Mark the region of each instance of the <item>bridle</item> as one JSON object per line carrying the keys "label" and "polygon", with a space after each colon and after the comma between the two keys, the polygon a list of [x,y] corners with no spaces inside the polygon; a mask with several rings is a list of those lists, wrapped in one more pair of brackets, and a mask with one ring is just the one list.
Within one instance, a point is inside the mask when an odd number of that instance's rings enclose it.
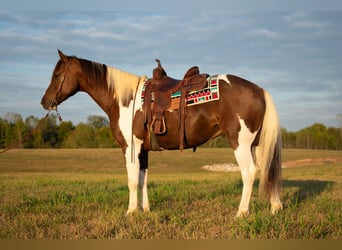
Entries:
{"label": "bridle", "polygon": [[61,92],[62,90],[63,85],[67,74],[71,63],[75,56],[72,56],[68,61],[64,72],[60,79],[59,85],[56,92],[55,96],[51,101],[49,105],[50,110],[53,109],[56,111],[59,121],[63,121],[62,120],[60,113],[59,113],[57,108],[58,104],[57,98]]}

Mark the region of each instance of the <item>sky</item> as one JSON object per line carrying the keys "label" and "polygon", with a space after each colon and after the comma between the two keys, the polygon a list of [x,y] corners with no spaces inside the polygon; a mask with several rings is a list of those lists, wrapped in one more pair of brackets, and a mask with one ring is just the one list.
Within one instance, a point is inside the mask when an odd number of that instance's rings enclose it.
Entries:
{"label": "sky", "polygon": [[[338,127],[342,125],[336,116],[342,112],[342,10],[303,10],[295,8],[270,10],[258,10],[238,8],[233,11],[225,0],[216,8],[202,8],[196,7],[191,11],[177,11],[177,5],[170,8],[129,8],[129,5],[118,9],[84,9],[77,10],[76,6],[70,10],[43,8],[37,3],[49,1],[34,1],[37,5],[17,9],[12,6],[4,10],[0,10],[0,117],[4,117],[7,112],[20,113],[24,119],[31,115],[42,117],[46,113],[40,105],[40,101],[50,81],[52,72],[58,60],[57,48],[67,54],[106,64],[135,74],[151,76],[155,63],[154,59],[159,58],[168,74],[175,78],[181,78],[190,66],[197,65],[202,73],[217,74],[235,74],[256,83],[270,92],[276,105],[282,126],[289,131],[295,131],[316,123],[322,123],[327,126]],[[59,110],[64,120],[71,120],[75,124],[86,121],[89,115],[106,115],[86,93],[78,93],[59,106]]]}

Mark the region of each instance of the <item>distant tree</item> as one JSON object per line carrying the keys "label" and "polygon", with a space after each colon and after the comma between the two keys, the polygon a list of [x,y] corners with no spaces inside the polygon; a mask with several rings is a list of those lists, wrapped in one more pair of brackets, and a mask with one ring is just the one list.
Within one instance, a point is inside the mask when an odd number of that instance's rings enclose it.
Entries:
{"label": "distant tree", "polygon": [[284,148],[294,148],[296,143],[296,133],[294,132],[288,132],[285,128],[281,128],[282,142],[283,149]]}
{"label": "distant tree", "polygon": [[109,126],[109,122],[107,118],[102,116],[101,116],[91,115],[93,116],[88,116],[87,120],[87,124],[89,125],[93,128],[94,132],[94,142],[96,147],[104,148],[105,147],[116,147],[118,146],[114,140],[110,129]]}
{"label": "distant tree", "polygon": [[5,148],[9,145],[10,137],[11,137],[10,132],[10,124],[4,119],[0,118],[0,148]]}
{"label": "distant tree", "polygon": [[38,118],[33,116],[34,115],[32,115],[28,116],[25,120],[25,125],[27,129],[34,129],[38,124],[39,120]]}
{"label": "distant tree", "polygon": [[75,128],[66,138],[63,143],[63,146],[69,148],[92,148],[96,147],[96,144],[94,138],[94,130],[90,125],[83,123],[79,123]]}
{"label": "distant tree", "polygon": [[96,146],[100,148],[107,148],[118,147],[118,145],[114,140],[112,136],[112,133],[109,127],[102,127],[96,131],[95,136]]}
{"label": "distant tree", "polygon": [[337,114],[337,119],[339,120],[340,128],[340,137],[342,140],[342,114]]}
{"label": "distant tree", "polygon": [[336,150],[341,149],[341,139],[338,135],[338,129],[334,128],[326,128],[323,124],[317,123],[309,127],[302,129],[296,133],[296,148],[315,149],[332,149]]}
{"label": "distant tree", "polygon": [[14,125],[18,122],[23,120],[21,114],[18,113],[8,112],[4,115],[4,119],[9,123]]}
{"label": "distant tree", "polygon": [[70,121],[63,121],[59,126],[57,130],[57,140],[56,147],[61,147],[65,139],[73,132],[75,128],[72,122]]}
{"label": "distant tree", "polygon": [[93,128],[96,130],[104,127],[109,127],[109,122],[107,118],[102,116],[92,115],[87,117],[87,124],[88,124]]}
{"label": "distant tree", "polygon": [[21,115],[17,113],[7,112],[4,117],[4,119],[1,119],[0,134],[1,138],[0,139],[0,146],[4,148],[13,145],[11,144],[16,144],[16,146],[20,148],[23,147],[23,138],[26,133],[26,128]]}
{"label": "distant tree", "polygon": [[327,141],[328,149],[338,150],[342,150],[342,136],[341,138],[339,129],[331,127],[327,129]]}
{"label": "distant tree", "polygon": [[27,133],[28,138],[27,139],[24,143],[24,147],[27,148],[33,148],[35,147],[34,140],[35,142],[35,137],[36,135],[31,134],[38,124],[39,120],[39,119],[31,115],[32,116],[28,116],[25,120],[25,125]]}
{"label": "distant tree", "polygon": [[50,148],[56,147],[58,144],[58,138],[57,127],[58,129],[57,120],[57,116],[53,114],[54,115],[50,115],[45,121],[45,122],[42,126],[41,130],[41,134],[43,141],[44,144],[43,147]]}

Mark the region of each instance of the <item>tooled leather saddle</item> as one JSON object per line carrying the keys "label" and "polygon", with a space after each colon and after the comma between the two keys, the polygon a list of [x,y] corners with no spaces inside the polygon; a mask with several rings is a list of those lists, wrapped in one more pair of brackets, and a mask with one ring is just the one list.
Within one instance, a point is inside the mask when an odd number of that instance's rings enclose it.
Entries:
{"label": "tooled leather saddle", "polygon": [[[198,66],[190,67],[185,74],[182,80],[179,80],[169,77],[161,64],[159,59],[156,58],[157,66],[153,71],[153,77],[147,81],[145,89],[144,104],[145,123],[148,131],[148,137],[144,146],[146,150],[153,149],[151,150],[156,150],[156,147],[152,147],[151,139],[151,133],[155,139],[155,135],[164,135],[167,131],[165,119],[165,111],[171,107],[171,94],[177,92],[181,93],[178,111],[179,115],[178,119],[179,139],[180,144],[179,147],[182,151],[184,147],[185,121],[185,117],[186,99],[187,93],[204,88],[207,83],[208,74],[200,74]],[[160,149],[158,144],[157,149]]]}

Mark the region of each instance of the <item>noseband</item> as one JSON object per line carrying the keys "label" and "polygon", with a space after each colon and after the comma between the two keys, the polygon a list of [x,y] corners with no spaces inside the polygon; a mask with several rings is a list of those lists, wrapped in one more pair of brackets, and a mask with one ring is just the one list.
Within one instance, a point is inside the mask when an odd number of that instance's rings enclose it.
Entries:
{"label": "noseband", "polygon": [[60,113],[59,113],[57,108],[58,104],[57,98],[58,96],[61,92],[63,85],[64,82],[69,68],[72,61],[75,57],[73,55],[68,61],[64,72],[60,79],[60,82],[56,92],[55,97],[51,100],[50,104],[50,108],[54,107],[56,108],[54,108],[57,114],[59,121],[63,121],[62,120]]}

